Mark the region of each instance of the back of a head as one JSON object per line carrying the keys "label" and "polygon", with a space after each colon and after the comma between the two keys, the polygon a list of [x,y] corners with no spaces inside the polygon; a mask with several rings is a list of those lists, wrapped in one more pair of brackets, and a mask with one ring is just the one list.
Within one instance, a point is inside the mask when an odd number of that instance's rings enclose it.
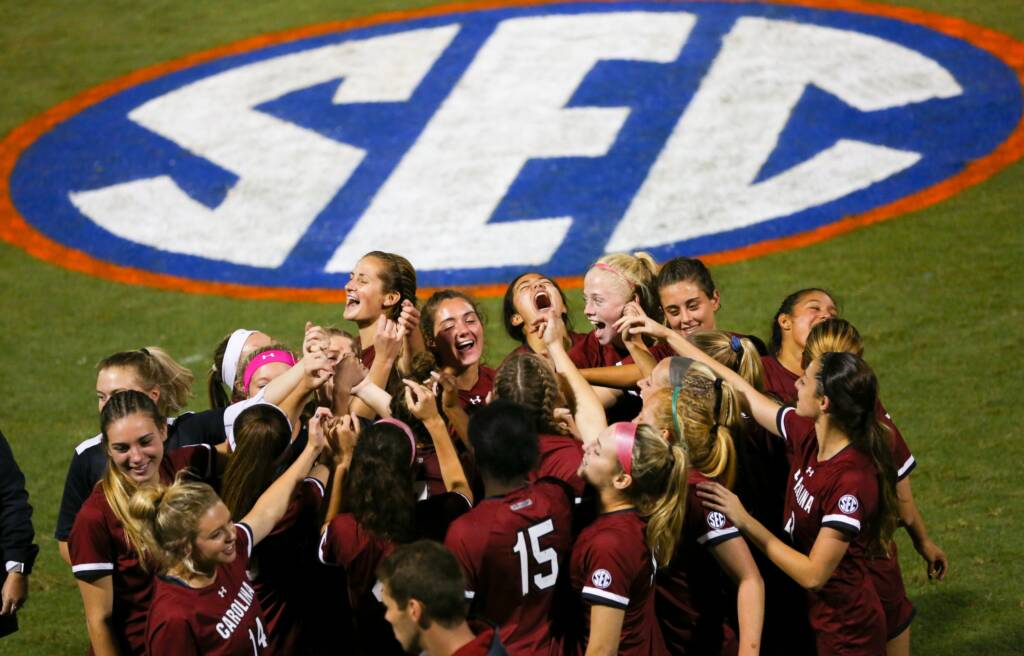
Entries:
{"label": "back of a head", "polygon": [[139,539],[135,547],[143,556],[139,562],[155,562],[159,571],[181,564],[192,574],[198,573],[190,554],[196,537],[200,518],[220,500],[213,488],[205,483],[187,480],[180,475],[172,485],[144,486],[135,492],[128,503],[128,525]]}
{"label": "back of a head", "polygon": [[455,558],[444,546],[430,540],[421,540],[401,547],[379,565],[377,575],[387,593],[396,603],[400,609],[404,609],[412,598],[418,600],[425,608],[420,628],[429,628],[432,621],[447,628],[453,628],[466,620],[465,581],[461,567]]}
{"label": "back of a head", "polygon": [[841,318],[830,318],[812,327],[805,342],[804,357],[807,364],[828,352],[848,352],[863,358],[863,341],[859,332],[849,321]]}
{"label": "back of a head", "polygon": [[538,459],[538,446],[539,442],[534,411],[524,406],[506,400],[497,400],[480,408],[471,416],[468,428],[476,465],[486,478],[499,482],[514,482],[525,478],[536,466]]}
{"label": "back of a head", "polygon": [[493,388],[493,396],[495,400],[499,399],[519,404],[532,409],[535,413],[538,431],[551,434],[561,433],[553,416],[559,397],[558,382],[552,369],[539,355],[529,353],[511,355],[502,364],[495,377]]}
{"label": "back of a head", "polygon": [[258,498],[273,481],[283,455],[287,449],[291,439],[291,428],[287,418],[280,409],[270,404],[262,403],[245,408],[234,421],[235,450],[231,455],[224,473],[221,488],[224,501],[236,521],[248,514]]}
{"label": "back of a head", "polygon": [[362,430],[353,452],[351,465],[344,482],[343,505],[345,510],[352,513],[363,527],[381,537],[387,537],[399,542],[406,541],[412,537],[414,504],[413,491],[413,467],[415,456],[415,447],[401,428],[392,424],[378,422]]}
{"label": "back of a head", "polygon": [[692,335],[690,339],[700,350],[737,373],[758,390],[764,390],[764,367],[757,349],[753,342],[748,338],[735,335],[722,331],[704,331]]}
{"label": "back of a head", "polygon": [[190,370],[177,362],[161,347],[149,346],[140,349],[115,353],[105,358],[97,364],[97,371],[112,368],[123,368],[131,370],[137,383],[144,391],[159,388],[160,393],[158,403],[159,410],[165,417],[177,415],[187,405],[194,377]]}

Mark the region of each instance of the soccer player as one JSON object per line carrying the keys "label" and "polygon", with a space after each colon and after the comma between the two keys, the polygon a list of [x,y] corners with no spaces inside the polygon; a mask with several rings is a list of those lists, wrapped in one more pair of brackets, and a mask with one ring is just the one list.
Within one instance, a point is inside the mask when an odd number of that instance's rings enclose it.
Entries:
{"label": "soccer player", "polygon": [[207,383],[208,396],[211,408],[225,407],[242,398],[237,392],[235,385],[239,366],[254,350],[271,345],[274,341],[267,335],[257,330],[237,329],[220,342],[214,352],[213,362],[208,372]]}
{"label": "soccer player", "polygon": [[81,592],[92,650],[98,656],[121,653],[142,654],[145,650],[145,620],[153,589],[153,578],[148,566],[141,527],[129,518],[128,508],[131,495],[140,488],[170,483],[178,472],[184,470],[201,480],[211,480],[215,474],[214,450],[207,445],[181,447],[165,454],[164,444],[168,433],[166,420],[150,397],[138,390],[117,391],[107,400],[101,413],[101,447],[108,459],[106,473],[77,513],[69,540],[71,565]]}
{"label": "soccer player", "polygon": [[571,587],[582,599],[581,625],[577,653],[586,654],[660,655],[667,652],[655,613],[654,578],[656,567],[667,565],[674,554],[684,520],[686,485],[686,456],[679,446],[671,445],[650,425],[619,422],[602,431],[597,438],[586,443],[580,471],[582,477],[596,489],[599,499],[599,516],[581,532],[573,548],[570,569]]}
{"label": "soccer player", "polygon": [[382,363],[375,370],[372,365],[376,357],[376,335],[389,321],[406,328],[402,334],[403,349],[410,355],[423,350],[421,338],[416,330],[419,319],[419,313],[416,307],[416,271],[407,259],[399,255],[380,251],[373,251],[363,256],[356,264],[345,287],[346,303],[343,312],[343,319],[356,323],[363,363],[371,372],[371,378],[380,388],[386,388],[392,362]]}
{"label": "soccer player", "polygon": [[685,336],[691,336],[699,332],[716,329],[715,315],[720,308],[721,302],[720,294],[707,267],[699,259],[684,257],[676,257],[664,263],[659,270],[655,284],[667,326]]}
{"label": "soccer player", "polygon": [[[913,496],[909,475],[916,467],[916,462],[899,430],[892,421],[880,400],[876,406],[876,417],[889,429],[893,462],[897,472],[896,495],[898,499],[900,522],[907,531],[915,548],[925,561],[929,578],[942,579],[948,570],[948,560],[942,549],[931,540]],[[889,552],[867,560],[868,569],[885,611],[888,637],[887,652],[890,656],[910,654],[910,626],[915,614],[915,609],[906,594],[899,563],[895,540]],[[828,352],[850,352],[860,357],[863,353],[863,343],[857,329],[845,319],[833,318],[816,325],[809,333],[804,353],[804,361],[809,362]]]}
{"label": "soccer player", "polygon": [[434,354],[438,366],[454,379],[460,405],[468,414],[484,404],[493,386],[495,370],[481,363],[484,350],[484,326],[476,302],[468,296],[456,290],[446,289],[435,292],[423,305],[420,321],[420,327],[428,348]]}
{"label": "soccer player", "polygon": [[526,406],[532,410],[535,423],[535,429],[539,434],[539,457],[536,468],[530,475],[531,480],[544,477],[557,478],[569,486],[577,498],[582,497],[585,485],[578,473],[580,463],[582,459],[582,445],[565,421],[557,416],[558,409],[565,405],[553,370],[550,364],[540,356],[530,353],[511,355],[500,367],[494,382],[494,400],[505,400]]}
{"label": "soccer player", "polygon": [[476,635],[466,619],[466,608],[463,597],[464,581],[460,567],[451,553],[439,544],[424,540],[400,547],[379,566],[377,574],[382,584],[382,597],[387,610],[386,617],[404,653],[424,653],[428,656],[507,656],[498,632],[494,627],[482,628]]}
{"label": "soccer player", "polygon": [[141,488],[133,495],[129,504],[130,521],[141,538],[140,548],[157,562],[159,571],[146,625],[146,649],[149,656],[198,655],[221,656],[262,653],[268,649],[268,639],[259,599],[247,573],[253,548],[269,535],[288,509],[295,487],[310,473],[326,443],[321,422],[330,413],[322,408],[310,421],[308,441],[300,456],[258,499],[240,522],[233,522],[228,508],[209,485],[180,479],[169,485],[154,485]]}
{"label": "soccer player", "polygon": [[318,553],[321,563],[344,567],[348,579],[348,596],[356,621],[356,653],[376,654],[402,654],[385,621],[380,589],[375,573],[379,563],[399,545],[424,537],[442,541],[452,520],[471,509],[473,497],[454,446],[437,409],[436,398],[430,389],[407,379],[407,406],[427,426],[436,451],[442,477],[449,492],[418,500],[413,489],[416,458],[416,439],[410,427],[396,418],[385,418],[362,430],[356,440],[349,430],[343,430],[339,441],[345,446],[335,469],[331,495]]}
{"label": "soccer player", "polygon": [[740,533],[722,514],[703,507],[695,493],[698,484],[716,480],[732,490],[737,467],[737,442],[744,439],[743,400],[734,388],[699,363],[692,363],[675,387],[659,390],[647,397],[638,421],[654,426],[672,443],[680,445],[688,456],[686,511],[681,537],[671,562],[658,570],[656,580],[656,610],[669,654],[719,654],[727,640],[722,628],[726,618],[726,573],[736,584],[736,613],[739,629],[739,654],[749,656],[759,653],[764,611],[764,585],[756,563]]}
{"label": "soccer player", "polygon": [[769,354],[762,358],[765,371],[765,391],[775,395],[782,403],[792,403],[797,397],[795,384],[803,372],[802,359],[807,337],[813,326],[838,315],[837,305],[828,291],[818,288],[805,288],[788,295],[782,302],[772,321]]}
{"label": "soccer player", "polygon": [[541,478],[530,483],[527,478],[535,468],[538,457],[538,438],[535,419],[530,409],[508,401],[497,400],[475,412],[470,420],[469,431],[477,466],[483,478],[486,496],[473,510],[454,521],[448,531],[445,543],[459,561],[466,578],[466,594],[474,616],[484,617],[500,626],[501,639],[510,654],[562,654],[562,645],[553,632],[552,620],[557,582],[571,548],[573,491],[557,479]]}
{"label": "soccer player", "polygon": [[504,324],[507,334],[521,345],[512,351],[510,356],[525,353],[547,354],[547,350],[542,338],[537,329],[537,321],[543,314],[551,312],[561,316],[563,321],[568,328],[566,345],[567,350],[585,338],[585,334],[572,331],[568,305],[564,292],[557,282],[539,273],[529,272],[520,275],[510,283],[505,293],[503,303],[503,314]]}

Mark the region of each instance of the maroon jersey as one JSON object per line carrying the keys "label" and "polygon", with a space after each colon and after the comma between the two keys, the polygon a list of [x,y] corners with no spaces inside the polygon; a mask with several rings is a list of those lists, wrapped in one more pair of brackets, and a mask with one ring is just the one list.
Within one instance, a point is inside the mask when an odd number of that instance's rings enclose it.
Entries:
{"label": "maroon jersey", "polygon": [[[528,344],[523,343],[508,354],[505,359],[506,360],[515,355],[524,354],[532,354],[537,353],[532,350]],[[570,350],[587,337],[587,333],[580,333],[569,331],[568,335],[570,342]]]}
{"label": "maroon jersey", "polygon": [[461,564],[467,580],[466,598],[471,600],[472,614],[496,623],[500,626],[500,638],[510,654],[560,654],[562,645],[552,637],[550,617],[556,592],[555,585],[572,545],[572,493],[558,480],[541,479],[501,496],[484,499],[475,508],[452,523],[444,543]]}
{"label": "maroon jersey", "polygon": [[665,341],[658,341],[649,348],[649,351],[656,361],[660,361],[666,358],[676,356],[679,354]]}
{"label": "maroon jersey", "polygon": [[698,483],[712,481],[696,470],[692,469],[688,471],[688,485],[685,517],[681,538],[671,563],[657,571],[655,609],[669,654],[721,654],[724,637],[723,626],[726,615],[725,578],[721,568],[709,549],[731,539],[740,537],[740,533],[722,513],[704,507],[696,493]]}
{"label": "maroon jersey", "polygon": [[[349,600],[356,624],[356,652],[368,654],[404,654],[401,646],[395,638],[390,625],[384,618],[385,610],[382,599],[382,585],[376,577],[376,570],[380,563],[395,550],[397,544],[390,539],[379,537],[363,527],[351,513],[342,513],[333,518],[321,536],[318,553],[321,563],[344,567],[347,576]],[[418,537],[442,541],[451,521],[470,510],[471,505],[465,497],[456,493],[446,493],[416,503],[416,533]]]}
{"label": "maroon jersey", "polygon": [[316,563],[313,550],[317,541],[320,522],[320,512],[324,494],[323,485],[316,478],[307,478],[295,491],[286,513],[269,534],[256,547],[250,561],[249,576],[260,600],[270,653],[303,653],[300,643],[304,621],[312,612],[313,596],[308,586]]}
{"label": "maroon jersey", "polygon": [[882,403],[879,399],[876,404],[876,415],[880,422],[886,426],[890,432],[891,441],[890,445],[894,467],[896,471],[897,482],[906,478],[917,465],[916,461],[902,435]]}
{"label": "maroon jersey", "polygon": [[585,484],[578,474],[579,467],[582,461],[582,446],[573,436],[546,434],[540,434],[539,439],[539,458],[537,467],[530,475],[531,482],[545,477],[556,478],[570,487],[577,500],[583,496]]}
{"label": "maroon jersey", "polygon": [[371,344],[362,349],[361,354],[361,359],[363,366],[369,369],[372,365],[375,358],[375,347]]}
{"label": "maroon jersey", "polygon": [[786,369],[774,355],[768,355],[761,358],[764,369],[764,378],[765,392],[773,394],[784,404],[794,403],[797,396],[795,385],[800,376]]}
{"label": "maroon jersey", "polygon": [[655,616],[654,579],[656,567],[654,559],[645,539],[645,523],[633,509],[601,515],[580,533],[572,552],[570,570],[571,587],[583,597],[581,638],[577,653],[584,654],[590,629],[590,609],[592,605],[605,605],[625,612],[617,653],[624,656],[661,655],[665,653],[665,645]]}
{"label": "maroon jersey", "polygon": [[451,654],[451,656],[505,656],[509,653],[505,648],[501,641],[499,632],[496,631],[494,627],[485,627],[478,632],[473,640],[460,647]]}
{"label": "maroon jersey", "polygon": [[[584,339],[573,346],[568,353],[570,359],[580,369],[618,366],[634,363],[633,358],[626,352],[620,352],[611,344],[601,345],[595,334],[591,332],[586,335]],[[631,421],[639,412],[642,404],[637,387],[625,390],[613,407],[606,409],[609,424],[618,421]]]}
{"label": "maroon jersey", "polygon": [[[417,465],[416,480],[424,482],[425,486],[421,499],[442,495],[448,492],[443,480],[438,457],[432,444],[417,446],[416,461]],[[461,446],[461,441],[453,440],[465,475],[475,494],[477,490],[477,485],[480,480],[480,476],[475,464],[475,459],[470,451]]]}
{"label": "maroon jersey", "polygon": [[883,611],[877,594],[867,574],[865,561],[869,545],[863,530],[865,524],[876,519],[879,493],[876,472],[871,459],[850,445],[827,460],[819,462],[817,458],[818,446],[813,422],[798,416],[793,408],[781,408],[777,417],[779,432],[786,441],[792,464],[784,511],[786,519],[785,529],[796,549],[805,554],[809,554],[821,528],[826,527],[842,532],[850,541],[849,547],[830,578],[820,590],[808,592],[810,622],[816,633],[819,654],[881,654],[885,652],[886,632]]}
{"label": "maroon jersey", "polygon": [[478,369],[478,380],[470,390],[458,390],[460,404],[467,413],[472,414],[476,407],[482,406],[485,402],[493,387],[496,370],[481,364]]}
{"label": "maroon jersey", "polygon": [[[69,539],[69,547],[73,573],[76,578],[86,581],[94,581],[107,576],[112,576],[114,599],[110,623],[114,637],[126,653],[144,654],[145,646],[146,614],[153,591],[153,574],[141,566],[135,548],[129,545],[123,526],[106,499],[101,486],[97,484],[77,515]],[[165,453],[159,467],[160,483],[167,485],[172,483],[178,471],[187,469],[199,480],[210,480],[213,476],[214,453],[207,444],[177,448]]]}
{"label": "maroon jersey", "polygon": [[237,523],[236,558],[230,563],[218,565],[213,583],[203,588],[192,588],[181,580],[166,576],[157,577],[146,629],[146,643],[149,656],[185,656],[189,655],[222,656],[241,654],[259,654],[267,651],[268,641],[258,596],[246,573],[252,551],[252,531],[245,523]]}

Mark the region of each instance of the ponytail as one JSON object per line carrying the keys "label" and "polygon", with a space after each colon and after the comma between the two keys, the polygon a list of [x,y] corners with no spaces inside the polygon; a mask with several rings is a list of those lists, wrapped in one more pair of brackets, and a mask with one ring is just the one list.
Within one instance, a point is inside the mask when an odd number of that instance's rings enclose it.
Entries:
{"label": "ponytail", "polygon": [[226,407],[231,404],[232,400],[225,388],[221,369],[229,340],[231,339],[232,333],[223,338],[214,351],[212,364],[207,374],[207,390],[210,407],[214,409]]}
{"label": "ponytail", "polygon": [[690,339],[700,350],[714,359],[737,373],[758,390],[764,390],[764,367],[756,347],[749,338],[736,335],[721,331],[707,331],[694,334]]}
{"label": "ponytail", "polygon": [[137,541],[135,542],[140,564],[148,570],[150,564],[156,564],[158,571],[165,571],[176,566],[181,566],[191,575],[210,574],[200,570],[193,558],[192,546],[197,535],[199,518],[220,501],[213,488],[204,483],[185,480],[183,471],[171,486],[148,486],[138,489],[129,501],[127,521],[123,523],[127,534],[130,525]]}
{"label": "ponytail", "polygon": [[282,412],[273,405],[260,403],[246,408],[234,421],[235,450],[230,454],[221,485],[222,497],[234,520],[238,521],[248,513],[260,496],[273,481],[281,462],[281,458],[290,443],[291,431],[288,420]]}
{"label": "ponytail", "polygon": [[158,406],[163,416],[176,416],[186,406],[191,393],[191,387],[194,377],[191,371],[177,362],[164,350],[154,345],[136,350],[116,353],[102,360],[97,366],[98,372],[108,368],[121,367],[131,369],[135,375],[137,384],[147,391],[155,387],[159,388]]}
{"label": "ponytail", "polygon": [[647,424],[639,424],[636,429],[632,453],[631,476],[632,482],[625,492],[643,516],[647,519],[646,540],[658,564],[664,567],[671,561],[681,534],[685,515],[687,488],[687,460],[684,451],[678,446],[667,443],[653,427]]}
{"label": "ponytail", "polygon": [[397,321],[401,313],[403,302],[407,300],[417,305],[417,277],[415,269],[405,257],[392,253],[380,251],[372,251],[362,256],[365,258],[369,257],[378,260],[382,265],[378,275],[382,283],[382,289],[384,293],[398,292],[400,298],[394,305],[383,309],[389,319]]}

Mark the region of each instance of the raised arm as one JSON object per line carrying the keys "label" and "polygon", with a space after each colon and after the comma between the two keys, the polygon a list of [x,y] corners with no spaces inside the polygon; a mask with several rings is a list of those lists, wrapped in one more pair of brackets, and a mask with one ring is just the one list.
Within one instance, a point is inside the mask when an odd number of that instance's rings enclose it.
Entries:
{"label": "raised arm", "polygon": [[452,430],[466,448],[472,450],[472,446],[469,441],[468,430],[468,424],[469,418],[460,401],[457,386],[452,369],[446,368],[440,372],[431,372],[431,378],[435,384],[435,393],[440,387],[443,412]]}
{"label": "raised arm", "polygon": [[436,397],[431,390],[419,383],[410,379],[403,379],[406,386],[406,403],[413,415],[422,421],[431,436],[438,459],[441,474],[446,490],[464,495],[472,504],[474,498],[458,455],[444,422],[441,418],[437,408]]}
{"label": "raised arm", "polygon": [[322,425],[324,418],[332,416],[327,408],[320,408],[309,423],[308,440],[306,447],[295,461],[258,499],[251,510],[241,521],[246,524],[253,530],[253,545],[257,544],[270,533],[286,512],[296,485],[309,474],[326,443]]}
{"label": "raised arm", "polygon": [[332,482],[327,510],[321,532],[327,528],[331,521],[340,511],[342,500],[344,480],[351,465],[353,453],[358,436],[358,417],[354,415],[345,415],[337,418],[331,429],[336,446],[336,456]]}
{"label": "raised arm", "polygon": [[705,353],[679,334],[645,316],[626,315],[615,326],[620,330],[627,330],[633,334],[645,334],[665,341],[680,355],[705,364],[718,376],[743,393],[746,397],[754,418],[761,426],[775,435],[779,435],[779,429],[776,423],[776,418],[781,404],[757,390],[741,376]]}
{"label": "raised arm", "polygon": [[569,357],[564,345],[565,328],[561,317],[549,314],[545,319],[542,335],[557,373],[563,375],[571,387],[576,403],[575,422],[584,441],[595,440],[608,425],[604,407],[591,385],[585,380]]}
{"label": "raised arm", "polygon": [[[387,389],[388,380],[400,354],[406,334],[404,325],[387,319],[385,315],[381,315],[378,319],[374,343],[375,356],[367,377],[371,383],[382,389]],[[351,411],[359,416],[371,419],[375,418],[378,414],[368,405],[356,397],[350,407]]]}

